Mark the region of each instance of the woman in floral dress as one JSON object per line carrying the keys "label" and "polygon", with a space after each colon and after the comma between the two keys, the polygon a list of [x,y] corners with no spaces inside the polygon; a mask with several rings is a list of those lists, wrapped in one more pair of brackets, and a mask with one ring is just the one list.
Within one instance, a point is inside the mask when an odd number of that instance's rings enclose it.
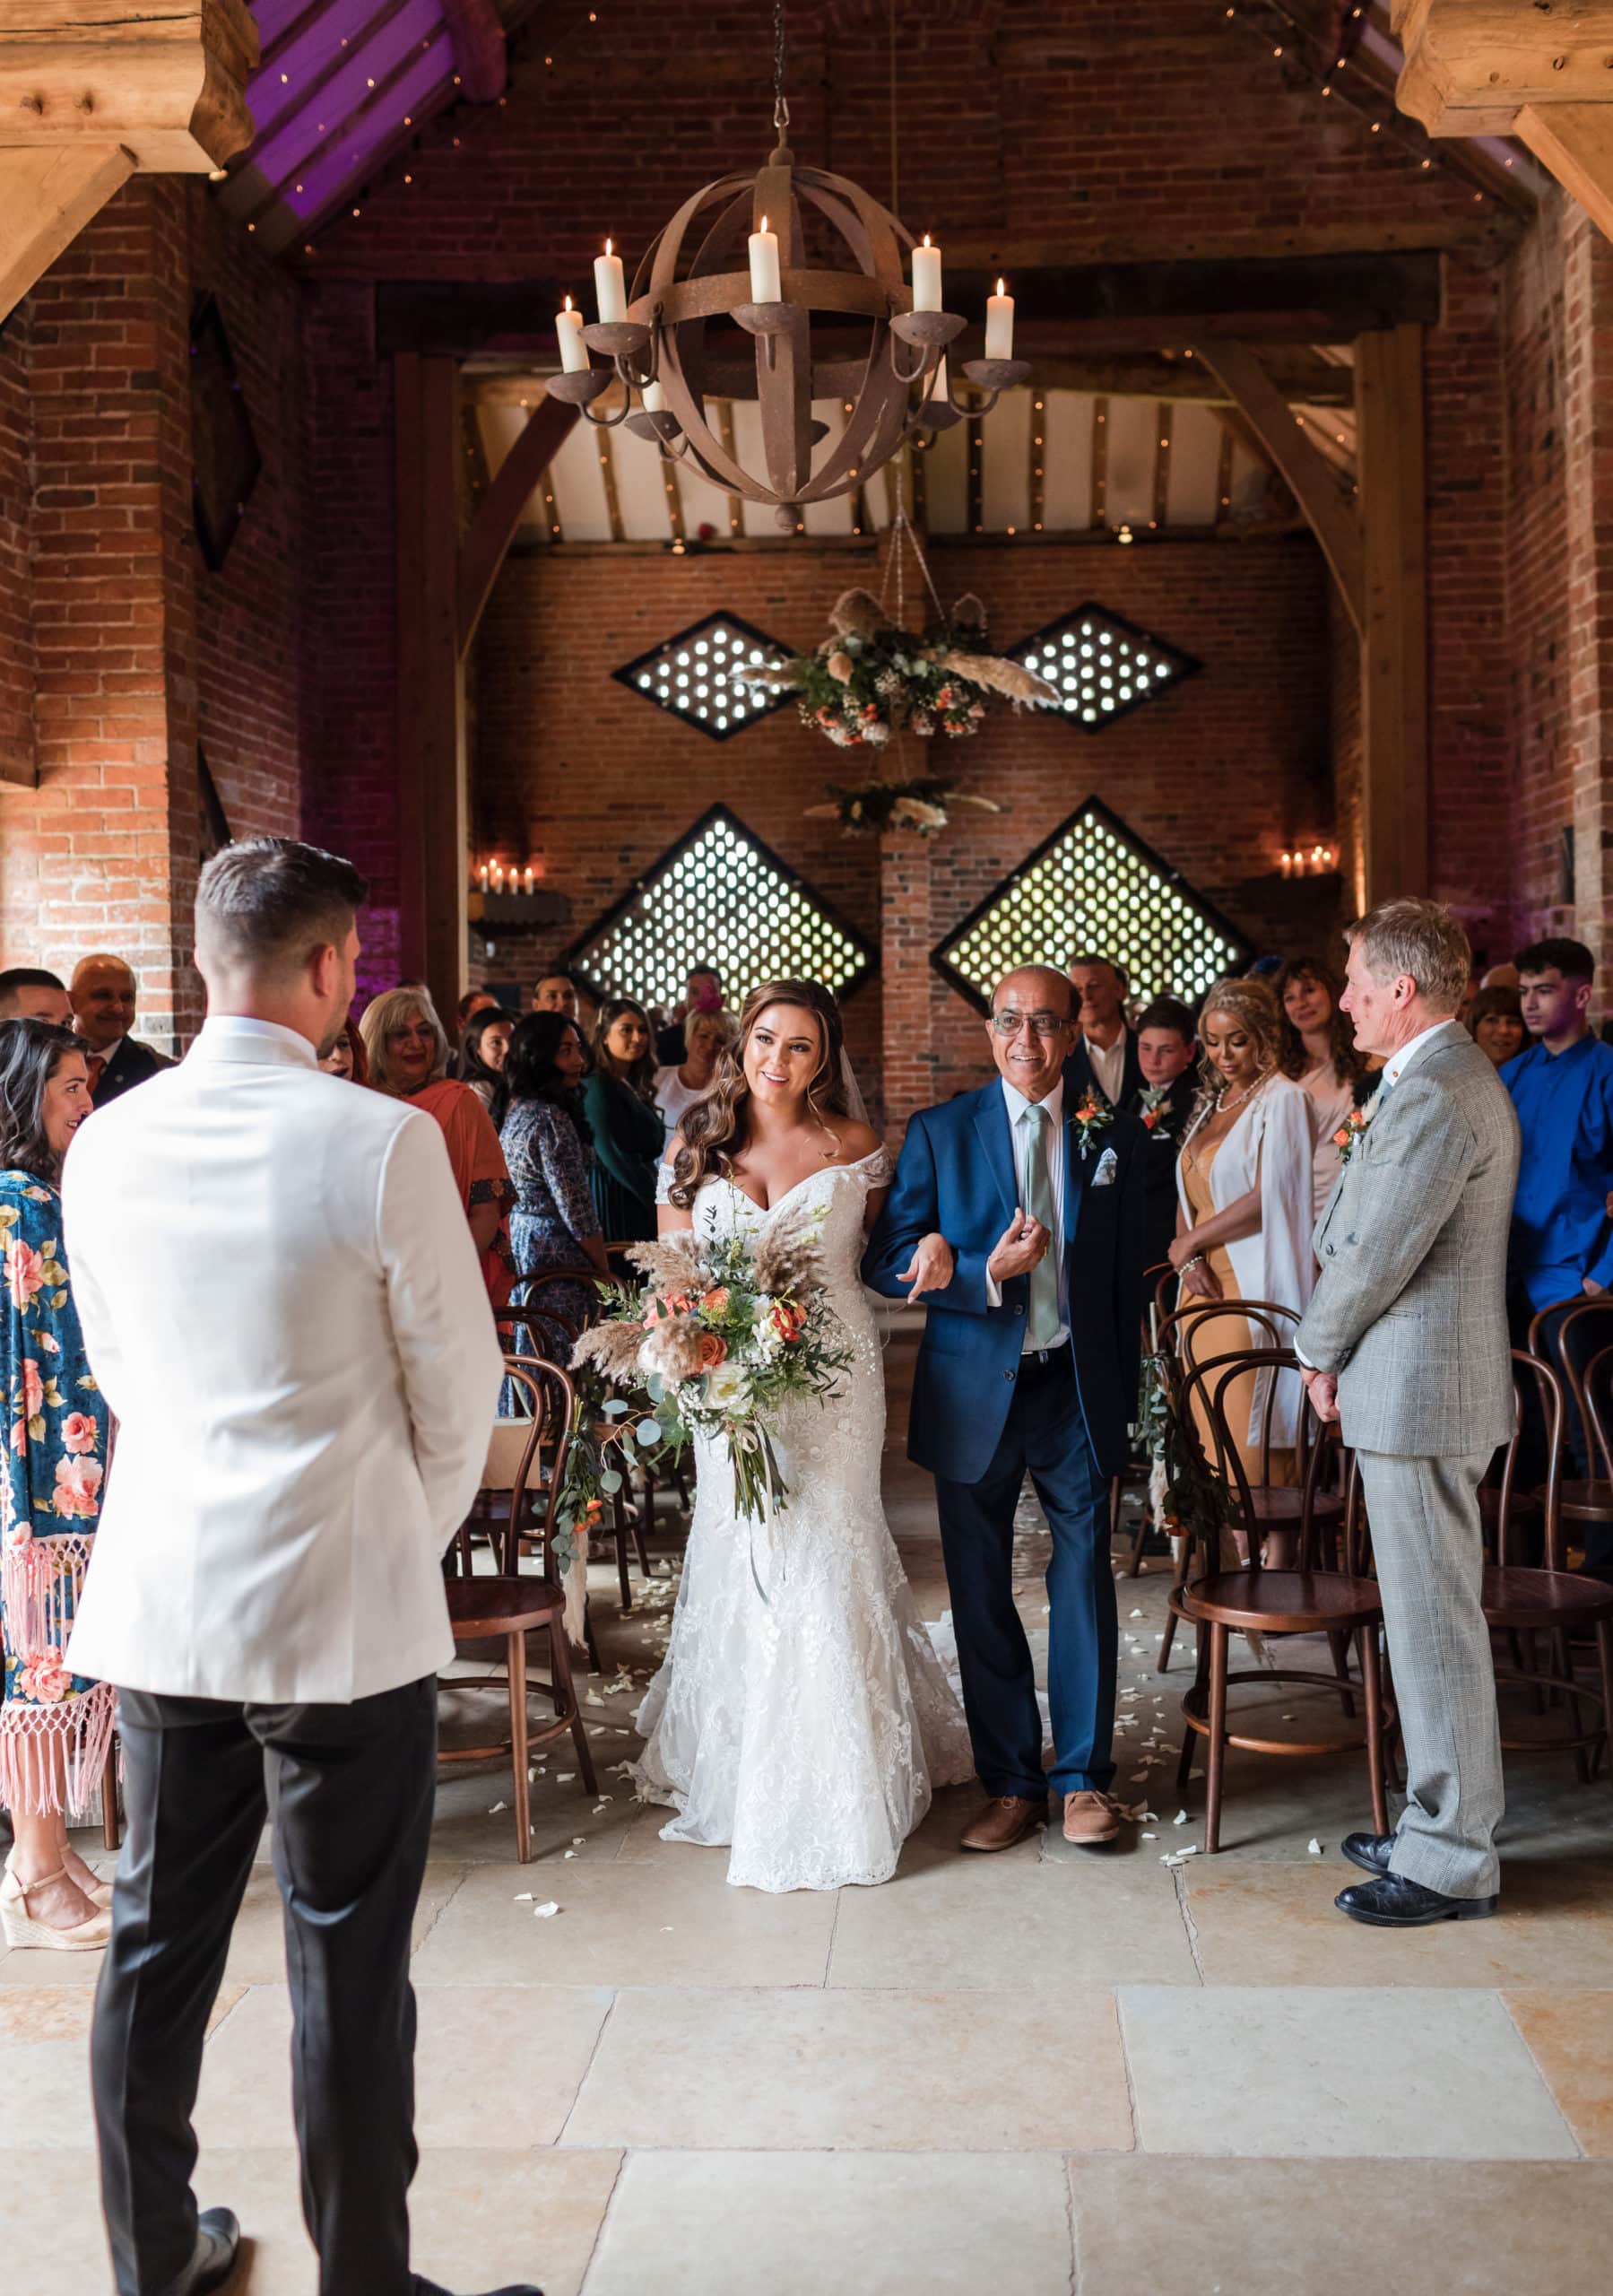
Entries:
{"label": "woman in floral dress", "polygon": [[[524,1016],[514,1031],[505,1070],[511,1098],[500,1140],[518,1199],[511,1221],[511,1239],[521,1278],[529,1278],[551,1270],[592,1266],[602,1279],[608,1274],[600,1221],[590,1186],[591,1137],[577,1089],[587,1065],[577,1024],[562,1013],[544,1012]],[[596,1311],[600,1300],[590,1283],[545,1284],[539,1292],[531,1332],[541,1354],[568,1363],[573,1335]]]}
{"label": "woman in floral dress", "polygon": [[67,1843],[66,1811],[80,1812],[99,1786],[114,1730],[114,1690],[71,1674],[64,1656],[99,1517],[107,1450],[108,1413],[86,1359],[63,1249],[59,1171],[74,1131],[91,1111],[83,1047],[65,1031],[33,1020],[0,1022],[0,1379],[4,1379],[6,1437],[0,1472],[0,1622],[4,1649],[4,1702],[0,1704],[0,1801],[9,1809],[15,1839],[0,1887],[0,1928],[8,1945],[91,1951],[108,1942],[110,1893]]}

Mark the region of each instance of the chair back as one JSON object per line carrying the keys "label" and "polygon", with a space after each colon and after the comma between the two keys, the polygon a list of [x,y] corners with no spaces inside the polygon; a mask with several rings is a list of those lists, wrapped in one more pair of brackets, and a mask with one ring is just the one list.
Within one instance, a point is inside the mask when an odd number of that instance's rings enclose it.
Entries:
{"label": "chair back", "polygon": [[1613,1343],[1600,1347],[1585,1365],[1581,1378],[1581,1390],[1592,1447],[1588,1450],[1588,1464],[1593,1477],[1599,1471],[1602,1478],[1613,1483]]}
{"label": "chair back", "polygon": [[[1260,1548],[1264,1526],[1257,1513],[1252,1484],[1228,1418],[1230,1394],[1240,1378],[1268,1370],[1274,1375],[1262,1411],[1261,1456],[1263,1474],[1269,1478],[1271,1416],[1278,1373],[1301,1370],[1297,1355],[1288,1349],[1237,1350],[1213,1358],[1187,1370],[1182,1385],[1182,1410],[1189,1413],[1196,1398],[1203,1403],[1210,1422],[1219,1474],[1229,1499],[1229,1526],[1246,1533],[1250,1570],[1261,1570]],[[1307,1396],[1302,1400],[1297,1428],[1296,1458],[1301,1470],[1302,1505],[1298,1529],[1297,1568],[1305,1571],[1317,1569],[1315,1509],[1326,1437]],[[1218,1568],[1218,1557],[1211,1557],[1210,1569]]]}
{"label": "chair back", "polygon": [[[1543,1488],[1544,1540],[1547,1569],[1559,1571],[1564,1566],[1560,1501],[1561,1466],[1565,1430],[1565,1381],[1548,1361],[1528,1350],[1512,1350],[1514,1403],[1513,1429],[1505,1452],[1500,1483],[1496,1558],[1502,1568],[1513,1563],[1515,1484],[1525,1419],[1524,1396],[1532,1379],[1541,1407],[1547,1431],[1547,1479]],[[1613,1346],[1594,1360],[1613,1364]]]}
{"label": "chair back", "polygon": [[[563,1310],[555,1298],[544,1299],[544,1293],[559,1294],[562,1287],[582,1286],[590,1300],[597,1301],[597,1294],[590,1288],[599,1280],[599,1271],[588,1264],[551,1269],[516,1278],[508,1309],[499,1318],[501,1326],[511,1326],[516,1334],[525,1328],[545,1346],[554,1346],[554,1354],[568,1355],[582,1330],[597,1318],[598,1307],[579,1318],[569,1303]],[[525,1318],[517,1311],[522,1306],[529,1311]]]}
{"label": "chair back", "polygon": [[1529,1326],[1526,1343],[1529,1354],[1557,1368],[1564,1378],[1582,1433],[1588,1474],[1596,1475],[1596,1444],[1586,1398],[1583,1373],[1586,1361],[1599,1345],[1613,1339],[1613,1293],[1591,1298],[1583,1294],[1548,1305],[1536,1313]]}
{"label": "chair back", "polygon": [[[505,1357],[506,1373],[514,1392],[531,1410],[530,1428],[511,1484],[508,1521],[495,1550],[501,1576],[517,1574],[521,1539],[536,1539],[542,1549],[544,1578],[559,1581],[554,1552],[557,1512],[571,1441],[577,1391],[569,1373],[555,1362],[535,1355],[510,1354]],[[548,1472],[534,1474],[542,1453],[549,1454],[542,1463]]]}

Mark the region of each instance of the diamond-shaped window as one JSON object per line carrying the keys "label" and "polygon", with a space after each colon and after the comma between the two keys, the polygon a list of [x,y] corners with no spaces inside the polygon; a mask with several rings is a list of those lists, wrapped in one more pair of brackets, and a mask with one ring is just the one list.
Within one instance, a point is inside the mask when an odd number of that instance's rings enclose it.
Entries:
{"label": "diamond-shaped window", "polygon": [[932,952],[932,963],[952,986],[984,1012],[997,982],[1019,965],[1039,962],[1062,970],[1078,952],[1102,952],[1125,969],[1132,996],[1143,1001],[1167,993],[1193,1005],[1215,981],[1244,967],[1251,952],[1236,927],[1099,801],[1089,797]]}
{"label": "diamond-shaped window", "polygon": [[815,978],[841,998],[860,985],[873,965],[869,944],[735,816],[720,804],[712,808],[638,880],[629,893],[571,945],[564,961],[607,995],[626,995],[647,1004],[670,1004],[680,997],[691,966],[712,964],[720,975],[725,1004],[736,1011],[752,988],[771,978]]}
{"label": "diamond-shaped window", "polygon": [[1088,602],[1030,635],[1011,649],[1010,657],[1048,680],[1058,693],[1061,714],[1084,731],[1097,731],[1162,693],[1203,666],[1195,659],[1094,602]]}
{"label": "diamond-shaped window", "polygon": [[780,707],[793,696],[785,690],[771,695],[741,686],[734,681],[737,670],[789,658],[792,650],[735,615],[715,613],[698,622],[611,674],[643,699],[675,715],[714,740],[724,740]]}

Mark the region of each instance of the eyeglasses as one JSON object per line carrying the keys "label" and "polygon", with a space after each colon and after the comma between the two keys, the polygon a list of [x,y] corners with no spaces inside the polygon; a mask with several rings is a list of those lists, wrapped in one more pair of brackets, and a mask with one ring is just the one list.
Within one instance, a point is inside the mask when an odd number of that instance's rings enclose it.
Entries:
{"label": "eyeglasses", "polygon": [[1064,1031],[1070,1024],[1068,1017],[1044,1010],[1026,1016],[1009,1009],[992,1014],[992,1024],[994,1032],[1005,1038],[1013,1036],[1028,1026],[1039,1039],[1051,1039]]}

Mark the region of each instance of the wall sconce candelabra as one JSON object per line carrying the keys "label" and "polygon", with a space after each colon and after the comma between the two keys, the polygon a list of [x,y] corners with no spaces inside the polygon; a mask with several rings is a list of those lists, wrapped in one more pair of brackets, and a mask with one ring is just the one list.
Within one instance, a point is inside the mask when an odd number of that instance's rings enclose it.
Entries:
{"label": "wall sconce candelabra", "polygon": [[1279,863],[1281,875],[1284,879],[1320,876],[1332,873],[1338,866],[1337,849],[1330,845],[1317,843],[1308,847],[1302,846],[1281,853]]}

